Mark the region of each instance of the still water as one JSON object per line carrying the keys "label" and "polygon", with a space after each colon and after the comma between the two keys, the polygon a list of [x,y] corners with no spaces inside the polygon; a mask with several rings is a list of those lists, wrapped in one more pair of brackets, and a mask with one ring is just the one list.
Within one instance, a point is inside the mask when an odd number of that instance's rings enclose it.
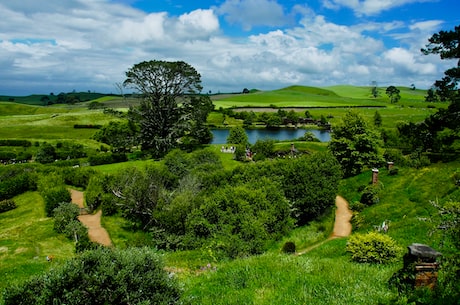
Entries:
{"label": "still water", "polygon": [[[307,132],[312,132],[316,138],[322,142],[326,142],[330,141],[330,132],[322,130],[312,129],[292,129],[282,128],[278,129],[245,129],[249,141],[252,145],[258,140],[268,139],[283,140],[291,140],[299,138],[303,136]],[[226,140],[229,134],[229,129],[211,129],[213,135],[213,139],[211,144],[226,144]]]}

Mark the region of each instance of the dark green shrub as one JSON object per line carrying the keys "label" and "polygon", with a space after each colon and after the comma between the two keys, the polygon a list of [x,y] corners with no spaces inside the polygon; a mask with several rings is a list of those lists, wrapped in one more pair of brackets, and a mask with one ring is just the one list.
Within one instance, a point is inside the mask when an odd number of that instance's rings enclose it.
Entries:
{"label": "dark green shrub", "polygon": [[275,141],[271,139],[266,139],[264,140],[257,140],[255,144],[251,147],[251,151],[255,154],[254,158],[258,160],[263,160],[266,158],[272,157],[274,153],[274,145]]}
{"label": "dark green shrub", "polygon": [[17,156],[14,152],[10,152],[0,151],[0,161],[6,161],[15,160]]}
{"label": "dark green shrub", "polygon": [[11,210],[15,209],[17,207],[15,202],[13,200],[9,199],[5,200],[0,201],[0,213],[2,213]]}
{"label": "dark green shrub", "polygon": [[114,161],[111,153],[99,153],[101,154],[93,155],[89,156],[88,159],[89,164],[92,166],[115,163],[114,162]]}
{"label": "dark green shrub", "polygon": [[369,206],[375,204],[377,204],[380,200],[379,196],[380,190],[380,186],[378,185],[368,185],[364,190],[361,196],[360,201],[362,203]]}
{"label": "dark green shrub", "polygon": [[5,139],[1,139],[0,142],[0,146],[15,146],[20,147],[18,146],[26,147],[30,147],[32,143],[30,141],[26,140]]}
{"label": "dark green shrub", "polygon": [[48,217],[52,217],[54,209],[55,209],[62,203],[67,203],[71,202],[71,196],[69,191],[63,186],[56,186],[58,187],[53,187],[42,191],[42,195],[45,203],[45,210],[46,214]]}
{"label": "dark green shrub", "polygon": [[366,234],[355,234],[350,237],[347,243],[347,252],[349,252],[353,261],[363,263],[376,263],[381,264],[393,262],[398,259],[403,250],[390,236],[374,232],[371,232]]}
{"label": "dark green shrub", "polygon": [[363,211],[367,206],[367,205],[361,202],[355,201],[350,203],[350,208],[352,211],[359,212]]}
{"label": "dark green shrub", "polygon": [[282,250],[283,253],[292,254],[296,252],[296,246],[294,242],[288,241],[283,245]]}
{"label": "dark green shrub", "polygon": [[20,170],[12,170],[0,176],[0,200],[9,199],[15,196],[23,193],[30,190],[37,190],[36,175],[33,171],[18,169]]}
{"label": "dark green shrub", "polygon": [[86,188],[88,185],[89,180],[96,172],[94,169],[90,168],[85,168],[78,167],[74,168],[65,168],[62,172],[65,184],[70,185],[72,185],[78,187]]}
{"label": "dark green shrub", "polygon": [[132,248],[124,250],[100,249],[87,251],[63,264],[52,269],[45,274],[35,277],[20,285],[8,287],[4,293],[4,305],[29,304],[43,305],[52,304],[72,304],[76,305],[97,304],[178,304],[180,295],[180,289],[175,279],[166,272],[160,255],[148,248]]}
{"label": "dark green shrub", "polygon": [[45,142],[46,143],[41,144],[39,148],[35,157],[35,161],[44,164],[51,163],[55,161],[56,157],[56,152],[54,147],[50,144]]}

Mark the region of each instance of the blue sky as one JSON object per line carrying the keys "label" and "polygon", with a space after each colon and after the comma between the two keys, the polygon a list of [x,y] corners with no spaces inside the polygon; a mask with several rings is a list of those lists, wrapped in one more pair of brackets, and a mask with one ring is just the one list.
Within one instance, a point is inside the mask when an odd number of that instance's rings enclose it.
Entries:
{"label": "blue sky", "polygon": [[123,82],[126,70],[143,60],[183,60],[195,67],[201,75],[205,92],[233,92],[248,88],[267,90],[293,85],[325,86],[343,84],[366,86],[375,81],[381,86],[397,85],[427,88],[455,63],[442,61],[436,56],[424,56],[419,52],[432,34],[441,30],[450,30],[460,23],[460,3],[456,0],[313,0],[307,1],[285,0],[205,0],[197,1],[149,0],[20,0],[0,0],[0,95],[24,95],[34,93],[53,93],[88,90],[106,93],[118,93],[116,84]]}

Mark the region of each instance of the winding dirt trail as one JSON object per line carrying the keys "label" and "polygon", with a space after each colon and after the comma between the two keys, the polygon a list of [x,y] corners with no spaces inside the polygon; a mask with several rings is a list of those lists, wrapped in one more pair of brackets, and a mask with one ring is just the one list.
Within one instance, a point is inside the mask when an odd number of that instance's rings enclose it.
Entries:
{"label": "winding dirt trail", "polygon": [[336,205],[337,209],[336,209],[334,226],[333,231],[329,238],[323,241],[309,247],[298,252],[297,255],[301,255],[306,253],[320,246],[326,242],[333,239],[337,238],[346,237],[350,235],[352,231],[352,226],[350,222],[352,216],[352,212],[349,208],[348,202],[341,196],[336,196]]}
{"label": "winding dirt trail", "polygon": [[[100,209],[96,214],[92,214],[82,215],[78,216],[79,221],[88,228],[88,235],[91,241],[98,243],[105,246],[111,246],[112,244],[110,237],[108,233],[101,225],[101,220],[102,212]],[[83,192],[71,189],[71,193],[72,203],[77,204],[80,208],[84,208],[84,194]]]}

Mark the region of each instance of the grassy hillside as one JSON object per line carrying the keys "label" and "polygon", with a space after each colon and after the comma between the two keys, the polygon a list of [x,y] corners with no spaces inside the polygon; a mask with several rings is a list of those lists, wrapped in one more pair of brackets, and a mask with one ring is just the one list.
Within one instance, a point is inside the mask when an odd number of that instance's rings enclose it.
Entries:
{"label": "grassy hillside", "polygon": [[[13,198],[18,207],[8,212],[0,213],[0,273],[2,276],[0,283],[0,291],[7,286],[15,283],[23,281],[32,275],[37,274],[49,269],[53,264],[66,259],[74,255],[74,244],[63,236],[56,233],[53,229],[53,219],[45,217],[44,203],[42,197],[36,192],[29,192]],[[52,255],[57,259],[52,263],[48,263],[45,256]]]}

